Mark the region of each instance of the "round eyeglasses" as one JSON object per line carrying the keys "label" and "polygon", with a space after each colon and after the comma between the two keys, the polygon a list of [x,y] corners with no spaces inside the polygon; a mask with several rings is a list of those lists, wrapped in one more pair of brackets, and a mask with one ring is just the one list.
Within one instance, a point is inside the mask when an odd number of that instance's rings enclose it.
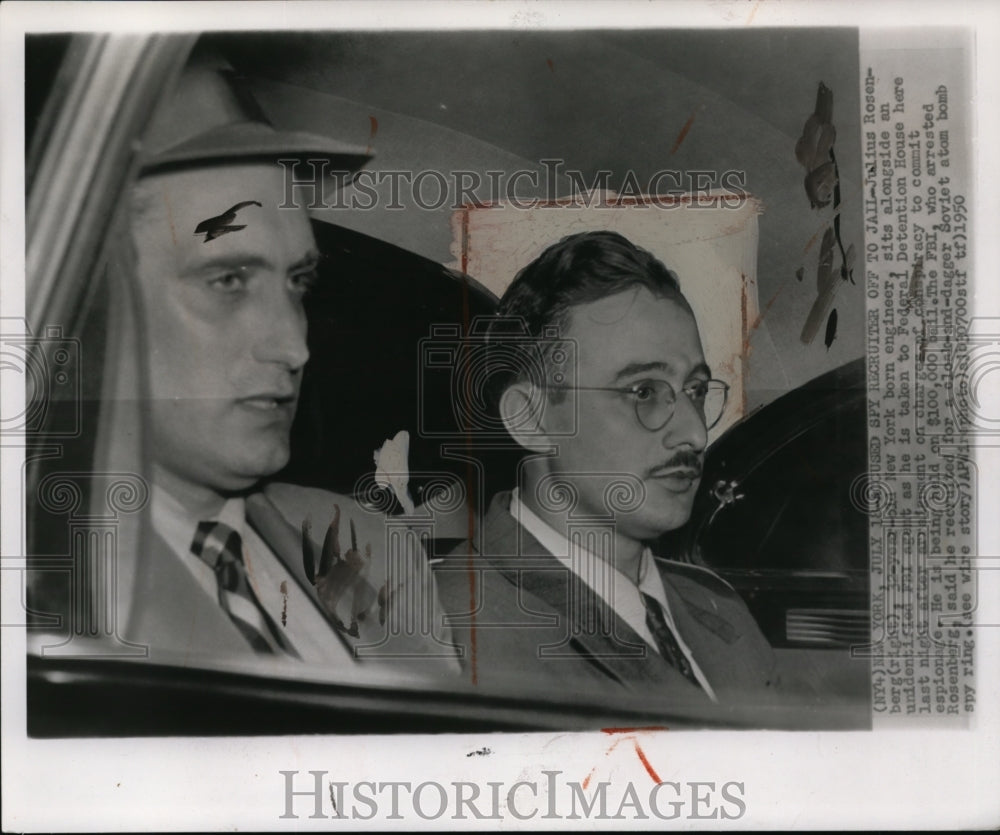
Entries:
{"label": "round eyeglasses", "polygon": [[[666,380],[656,379],[643,381],[624,387],[566,386],[548,384],[547,388],[554,390],[604,391],[613,392],[629,397],[633,400],[636,418],[641,426],[650,431],[658,431],[666,426],[674,415],[677,398],[675,390]],[[706,429],[712,429],[722,417],[728,397],[729,385],[721,380],[710,379],[692,381],[684,386],[681,390],[701,417]]]}

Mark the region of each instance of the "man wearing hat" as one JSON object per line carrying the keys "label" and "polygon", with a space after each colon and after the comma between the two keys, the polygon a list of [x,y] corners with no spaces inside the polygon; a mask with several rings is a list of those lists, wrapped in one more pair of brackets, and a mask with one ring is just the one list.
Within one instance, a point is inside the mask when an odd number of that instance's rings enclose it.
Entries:
{"label": "man wearing hat", "polygon": [[[286,192],[286,166],[311,160],[339,171],[357,170],[369,155],[324,137],[279,131],[259,120],[249,119],[217,69],[200,65],[185,72],[172,103],[160,111],[145,142],[143,167],[132,195],[131,229],[148,352],[152,535],[137,562],[124,638],[149,646],[152,661],[158,654],[250,655],[327,665],[357,661],[360,646],[378,659],[380,643],[390,654],[419,660],[421,670],[447,671],[447,662],[427,666],[428,657],[447,655],[445,647],[420,634],[392,635],[395,608],[405,599],[429,606],[431,582],[424,555],[413,550],[399,556],[389,582],[383,520],[345,496],[266,481],[288,463],[291,429],[308,352],[304,299],[314,281],[319,258],[308,215]],[[323,550],[323,572],[315,563]]]}

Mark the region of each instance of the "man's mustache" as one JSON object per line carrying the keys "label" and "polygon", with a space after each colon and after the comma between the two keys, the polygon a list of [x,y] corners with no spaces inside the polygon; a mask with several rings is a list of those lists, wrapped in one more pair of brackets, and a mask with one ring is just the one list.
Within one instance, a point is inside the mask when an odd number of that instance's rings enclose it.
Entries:
{"label": "man's mustache", "polygon": [[661,476],[669,472],[678,470],[691,472],[694,478],[700,478],[703,471],[702,458],[699,454],[689,451],[683,450],[674,454],[668,461],[653,468],[648,472],[650,477]]}

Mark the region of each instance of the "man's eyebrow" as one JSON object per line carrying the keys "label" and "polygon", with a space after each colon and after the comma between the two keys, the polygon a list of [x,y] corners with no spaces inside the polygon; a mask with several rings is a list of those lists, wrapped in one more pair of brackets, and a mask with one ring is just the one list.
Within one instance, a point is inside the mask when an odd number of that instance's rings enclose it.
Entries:
{"label": "man's eyebrow", "polygon": [[[653,361],[649,362],[636,362],[630,363],[617,372],[614,378],[616,382],[635,375],[652,371],[657,371],[665,373],[669,373],[672,369],[669,363],[659,361]],[[688,375],[689,378],[701,375],[711,378],[711,372],[707,363],[703,362],[691,369]]]}
{"label": "man's eyebrow", "polygon": [[[274,269],[274,264],[267,256],[242,253],[228,253],[218,255],[208,259],[200,261],[189,269],[184,271],[184,274],[195,275],[212,272],[222,269],[231,270],[236,270],[248,268],[267,269]],[[315,269],[320,261],[320,254],[315,251],[311,251],[287,268],[289,274]]]}
{"label": "man's eyebrow", "polygon": [[668,364],[661,361],[654,361],[652,362],[636,362],[630,363],[618,371],[614,379],[617,381],[642,373],[650,371],[656,371],[669,372],[670,368]]}
{"label": "man's eyebrow", "polygon": [[195,275],[216,271],[222,269],[238,270],[242,268],[272,268],[272,262],[266,257],[262,255],[252,255],[235,252],[233,253],[220,254],[204,260],[200,259],[188,269],[184,270],[184,274]]}
{"label": "man's eyebrow", "polygon": [[317,251],[311,250],[288,268],[288,273],[294,273],[316,269],[320,262],[321,256]]}
{"label": "man's eyebrow", "polygon": [[706,362],[703,362],[693,368],[688,375],[689,378],[697,376],[703,376],[710,379],[712,376],[711,370],[709,366]]}

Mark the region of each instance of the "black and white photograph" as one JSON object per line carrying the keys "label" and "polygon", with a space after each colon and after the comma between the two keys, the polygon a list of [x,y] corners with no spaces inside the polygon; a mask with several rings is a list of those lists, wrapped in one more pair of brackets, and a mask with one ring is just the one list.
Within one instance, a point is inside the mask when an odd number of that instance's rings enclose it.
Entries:
{"label": "black and white photograph", "polygon": [[[829,7],[813,21],[760,3],[681,4],[484,3],[424,4],[181,4],[177,22],[164,4],[4,4],[4,150],[2,359],[4,738],[4,830],[293,827],[433,825],[460,828],[601,826],[889,826],[962,746],[983,780],[963,814],[935,800],[924,824],[994,827],[1000,812],[982,788],[995,783],[996,565],[990,474],[1000,413],[1000,323],[981,279],[995,162],[981,168],[982,40],[996,35],[996,15],[890,30]],[[89,755],[94,762],[72,804],[29,778]],[[929,774],[905,786],[897,773],[907,745],[925,756]],[[800,781],[793,814],[779,810],[781,774]],[[11,784],[13,762],[37,762]],[[135,818],[145,795],[161,811]],[[24,802],[48,791],[50,811]]]}

